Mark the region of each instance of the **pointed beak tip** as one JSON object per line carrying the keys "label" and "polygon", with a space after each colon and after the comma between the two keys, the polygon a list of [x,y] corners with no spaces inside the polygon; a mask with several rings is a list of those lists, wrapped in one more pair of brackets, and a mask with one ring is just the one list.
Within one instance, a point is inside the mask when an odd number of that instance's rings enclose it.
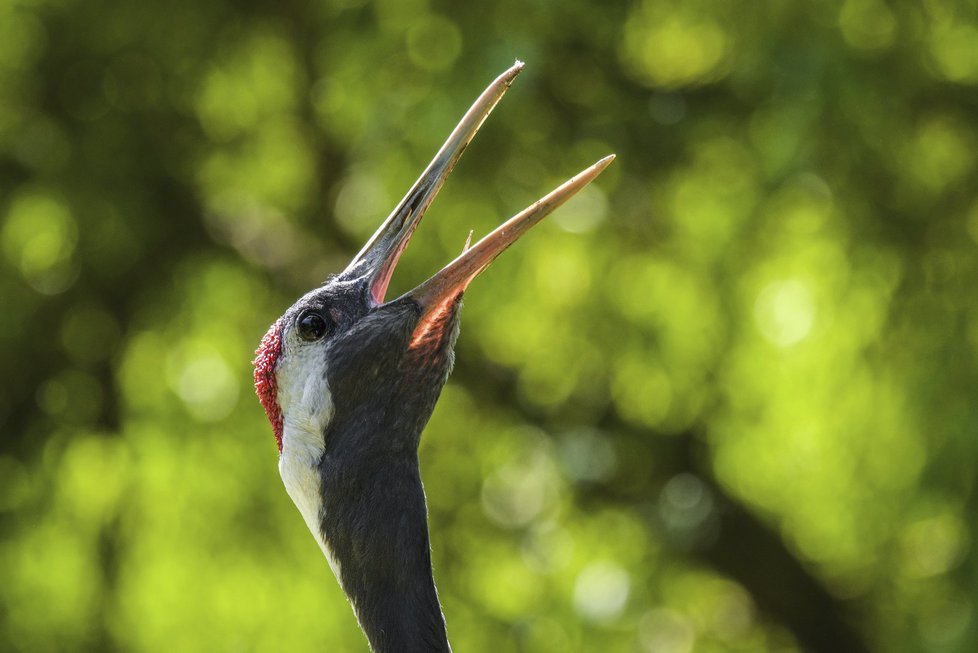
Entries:
{"label": "pointed beak tip", "polygon": [[499,79],[504,83],[506,87],[510,86],[515,79],[523,69],[525,65],[523,61],[517,59],[512,66],[501,75]]}
{"label": "pointed beak tip", "polygon": [[612,153],[600,159],[580,174],[579,178],[585,178],[584,184],[588,183],[602,173],[616,158],[616,154]]}

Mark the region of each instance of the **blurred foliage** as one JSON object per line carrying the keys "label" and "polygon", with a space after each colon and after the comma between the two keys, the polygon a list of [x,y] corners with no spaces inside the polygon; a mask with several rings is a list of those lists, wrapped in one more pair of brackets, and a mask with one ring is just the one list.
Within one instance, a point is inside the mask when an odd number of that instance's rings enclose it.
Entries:
{"label": "blurred foliage", "polygon": [[435,0],[331,0],[276,3],[16,1],[0,4],[0,362],[7,372],[0,408],[0,649],[15,651],[359,651],[366,645],[321,553],[280,485],[271,431],[250,388],[251,353],[268,325],[301,293],[342,267],[410,184],[476,94],[518,56],[529,64],[440,195],[394,278],[392,294],[411,287],[458,253],[470,228],[481,234],[607,151],[620,156],[602,178],[509,251],[468,293],[456,369],[423,440],[421,457],[430,506],[435,569],[453,644],[458,651],[974,651],[978,646],[978,560],[974,553],[978,443],[978,256],[978,10],[973,0],[768,2],[674,0],[454,3]]}

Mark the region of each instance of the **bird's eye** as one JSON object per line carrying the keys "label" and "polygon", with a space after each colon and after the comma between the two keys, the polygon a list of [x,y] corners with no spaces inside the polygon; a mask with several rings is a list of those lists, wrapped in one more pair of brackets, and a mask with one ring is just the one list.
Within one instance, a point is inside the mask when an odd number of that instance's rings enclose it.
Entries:
{"label": "bird's eye", "polygon": [[301,314],[297,321],[297,327],[298,333],[302,339],[311,342],[322,339],[327,333],[329,329],[326,319],[318,313],[310,311]]}

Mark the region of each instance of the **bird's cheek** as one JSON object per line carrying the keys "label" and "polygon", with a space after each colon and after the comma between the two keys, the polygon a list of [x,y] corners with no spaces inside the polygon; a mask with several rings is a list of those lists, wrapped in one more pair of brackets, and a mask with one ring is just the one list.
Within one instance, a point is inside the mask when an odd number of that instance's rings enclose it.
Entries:
{"label": "bird's cheek", "polygon": [[333,410],[332,396],[327,382],[319,372],[297,377],[293,377],[287,374],[282,376],[279,398],[282,406],[286,439],[289,439],[290,433],[307,440],[311,438],[321,440],[325,428],[332,416]]}
{"label": "bird's cheek", "polygon": [[333,409],[332,395],[324,375],[311,375],[303,389],[302,398],[302,405],[306,408],[309,420],[321,434],[332,417]]}

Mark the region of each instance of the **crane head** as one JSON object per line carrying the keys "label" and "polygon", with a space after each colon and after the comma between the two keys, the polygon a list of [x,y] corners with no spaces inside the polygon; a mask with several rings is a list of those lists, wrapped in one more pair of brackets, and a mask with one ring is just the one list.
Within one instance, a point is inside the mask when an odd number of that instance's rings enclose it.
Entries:
{"label": "crane head", "polygon": [[[453,365],[462,295],[471,281],[520,236],[591,181],[613,160],[613,155],[598,161],[492,231],[423,283],[391,301],[385,297],[393,271],[427,209],[470,141],[523,66],[518,61],[480,95],[411,189],[345,269],[299,299],[270,328],[256,353],[255,378],[257,392],[273,428],[280,453],[279,467],[287,489],[327,557],[369,635],[368,596],[389,594],[390,587],[372,594],[365,588],[377,578],[398,578],[414,550],[423,567],[427,550],[426,514],[416,459],[420,436]],[[397,548],[415,542],[407,553]],[[390,629],[376,627],[377,634]]]}
{"label": "crane head", "polygon": [[467,243],[461,255],[421,285],[391,302],[384,299],[395,266],[427,209],[470,141],[523,66],[520,61],[497,78],[477,99],[412,188],[345,269],[299,299],[269,330],[256,353],[255,376],[257,392],[273,428],[280,454],[286,430],[323,432],[334,416],[353,411],[362,417],[393,411],[410,416],[422,429],[451,368],[462,294],[470,282],[521,235],[591,181],[615,158],[610,154],[506,222],[470,248]]}

